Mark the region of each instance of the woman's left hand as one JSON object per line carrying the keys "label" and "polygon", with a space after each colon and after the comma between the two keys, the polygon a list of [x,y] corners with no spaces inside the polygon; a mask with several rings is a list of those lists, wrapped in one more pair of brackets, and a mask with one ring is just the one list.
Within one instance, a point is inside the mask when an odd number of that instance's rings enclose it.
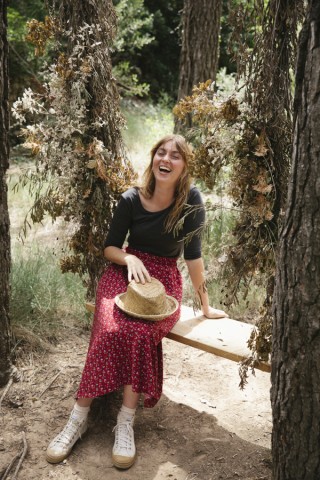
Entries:
{"label": "woman's left hand", "polygon": [[208,307],[202,310],[204,316],[210,319],[229,318],[229,314],[228,316],[223,310],[215,309],[209,306]]}

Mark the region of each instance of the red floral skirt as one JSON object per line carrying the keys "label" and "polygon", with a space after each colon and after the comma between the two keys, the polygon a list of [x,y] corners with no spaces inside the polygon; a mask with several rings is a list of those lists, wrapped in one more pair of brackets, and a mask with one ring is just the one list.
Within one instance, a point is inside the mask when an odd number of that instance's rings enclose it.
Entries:
{"label": "red floral skirt", "polygon": [[[155,322],[133,318],[121,311],[114,303],[115,296],[126,291],[128,282],[127,277],[127,267],[111,264],[106,270],[100,279],[97,290],[94,319],[87,357],[80,384],[76,398],[91,398],[100,396],[119,389],[124,385],[132,385],[133,391],[144,394],[144,407],[153,407],[160,398],[162,392],[163,378],[163,360],[161,340],[173,327],[180,317],[180,308],[172,315],[161,321]],[[127,251],[134,254],[142,260],[150,275],[158,279],[164,284],[167,294],[176,298],[180,305],[182,296],[182,282],[181,275],[177,267],[176,259],[152,255],[128,248]]]}

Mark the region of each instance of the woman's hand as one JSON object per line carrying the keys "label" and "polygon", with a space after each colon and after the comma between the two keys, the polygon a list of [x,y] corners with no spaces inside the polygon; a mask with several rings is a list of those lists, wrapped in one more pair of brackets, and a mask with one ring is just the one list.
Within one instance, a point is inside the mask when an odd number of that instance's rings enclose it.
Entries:
{"label": "woman's hand", "polygon": [[229,318],[229,314],[228,316],[223,310],[215,309],[209,306],[207,307],[202,309],[202,312],[204,316],[210,319]]}
{"label": "woman's hand", "polygon": [[129,283],[133,278],[136,282],[140,282],[144,285],[145,281],[151,282],[151,278],[146,268],[143,263],[139,258],[134,255],[130,254],[129,254],[125,256],[125,262],[127,266],[128,270],[128,279]]}

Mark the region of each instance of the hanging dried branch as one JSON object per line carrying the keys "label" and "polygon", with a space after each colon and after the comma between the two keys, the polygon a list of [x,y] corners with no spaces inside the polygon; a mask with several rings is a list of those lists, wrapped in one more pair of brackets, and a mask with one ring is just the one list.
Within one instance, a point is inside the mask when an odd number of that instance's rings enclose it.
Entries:
{"label": "hanging dried branch", "polygon": [[186,97],[175,107],[174,112],[181,119],[191,114],[194,127],[188,134],[197,144],[192,175],[203,180],[210,189],[215,184],[217,176],[222,168],[228,166],[230,178],[228,192],[239,213],[233,232],[234,242],[226,251],[227,260],[224,264],[224,273],[227,278],[225,304],[230,305],[236,301],[241,286],[249,287],[251,280],[265,278],[266,287],[266,300],[261,315],[258,332],[264,332],[248,341],[253,353],[252,358],[256,361],[270,353],[271,345],[270,328],[272,320],[271,303],[273,292],[273,279],[278,235],[286,198],[288,172],[291,156],[292,134],[292,105],[290,73],[294,67],[296,52],[298,26],[303,16],[303,0],[271,0],[267,3],[258,1],[253,2],[240,2],[230,15],[234,33],[231,44],[237,46],[238,75],[243,84],[228,99],[208,81],[194,88],[192,96]]}
{"label": "hanging dried branch", "polygon": [[[17,120],[28,125],[22,131],[25,138],[25,144],[35,157],[36,171],[29,172],[22,182],[30,182],[35,198],[29,217],[34,222],[41,222],[47,213],[54,219],[61,217],[72,225],[73,232],[68,240],[69,253],[61,259],[61,271],[77,273],[82,276],[87,287],[89,297],[94,296],[97,281],[105,264],[102,253],[104,240],[118,196],[134,179],[133,169],[127,159],[121,136],[121,129],[124,123],[119,108],[119,97],[112,74],[110,52],[115,32],[115,14],[111,0],[86,2],[65,0],[52,3],[50,21],[37,28],[34,20],[28,37],[35,45],[39,52],[43,51],[45,39],[54,38],[55,62],[46,72],[47,80],[40,95],[28,89],[14,105],[13,112]],[[30,123],[30,114],[36,119]]]}

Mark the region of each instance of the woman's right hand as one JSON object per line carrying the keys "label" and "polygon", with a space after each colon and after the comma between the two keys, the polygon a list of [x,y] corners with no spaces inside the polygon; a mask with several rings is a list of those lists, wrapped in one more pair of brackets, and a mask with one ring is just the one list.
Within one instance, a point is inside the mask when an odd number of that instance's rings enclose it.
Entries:
{"label": "woman's right hand", "polygon": [[143,285],[146,281],[150,282],[151,280],[149,273],[143,263],[139,258],[134,255],[130,254],[126,255],[125,260],[128,270],[128,280],[129,282],[134,279],[135,281],[139,283],[140,281]]}

